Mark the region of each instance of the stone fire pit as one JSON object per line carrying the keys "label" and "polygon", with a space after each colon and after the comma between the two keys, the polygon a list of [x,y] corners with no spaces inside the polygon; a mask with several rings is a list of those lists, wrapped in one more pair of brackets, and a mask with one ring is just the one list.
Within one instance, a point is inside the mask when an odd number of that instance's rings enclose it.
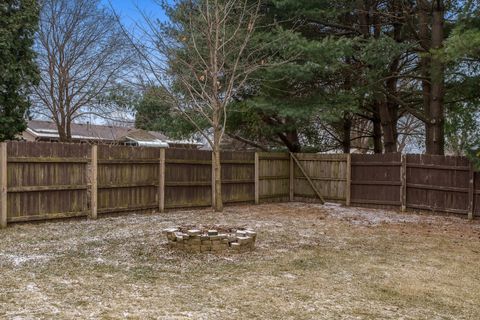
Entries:
{"label": "stone fire pit", "polygon": [[230,251],[241,252],[250,251],[254,249],[256,238],[256,232],[250,229],[242,228],[230,228],[215,226],[216,227],[198,228],[190,226],[186,227],[177,227],[165,229],[162,233],[167,236],[168,245],[172,248],[192,253],[203,252],[215,252]]}

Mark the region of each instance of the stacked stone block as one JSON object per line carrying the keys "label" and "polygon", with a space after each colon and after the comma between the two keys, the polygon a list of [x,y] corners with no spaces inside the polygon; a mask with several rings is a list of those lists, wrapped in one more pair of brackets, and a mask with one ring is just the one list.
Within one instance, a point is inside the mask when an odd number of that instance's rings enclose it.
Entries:
{"label": "stacked stone block", "polygon": [[253,250],[255,245],[256,237],[256,233],[252,230],[235,230],[234,232],[224,233],[220,233],[216,230],[208,230],[190,229],[183,232],[178,228],[170,228],[163,230],[163,232],[167,238],[170,247],[191,253],[208,252],[219,252],[228,250],[242,252]]}

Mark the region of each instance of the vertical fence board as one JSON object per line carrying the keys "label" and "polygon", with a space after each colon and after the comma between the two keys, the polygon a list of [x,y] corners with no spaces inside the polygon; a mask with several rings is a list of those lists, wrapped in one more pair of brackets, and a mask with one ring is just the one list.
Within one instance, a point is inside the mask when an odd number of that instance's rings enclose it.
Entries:
{"label": "vertical fence board", "polygon": [[289,199],[290,201],[294,201],[295,195],[295,165],[294,161],[293,156],[294,155],[290,154],[290,158],[289,163],[290,164],[289,171]]}
{"label": "vertical fence board", "polygon": [[165,208],[165,149],[161,149],[160,151],[159,168],[159,186],[158,190],[159,210],[160,212],[164,212]]}
{"label": "vertical fence board", "polygon": [[7,207],[7,143],[3,142],[0,145],[0,228],[7,228],[7,218],[8,214]]}
{"label": "vertical fence board", "polygon": [[469,177],[468,204],[468,220],[472,220],[474,216],[475,206],[475,171],[474,164],[470,162],[469,171]]}
{"label": "vertical fence board", "polygon": [[91,148],[90,166],[89,173],[89,182],[90,188],[89,192],[90,212],[89,217],[93,219],[97,219],[98,187],[98,148],[95,144]]}
{"label": "vertical fence board", "polygon": [[346,171],[346,206],[350,206],[351,204],[351,154],[348,154],[347,156]]}
{"label": "vertical fence board", "polygon": [[407,207],[407,160],[406,155],[402,155],[401,158],[401,171],[400,175],[401,183],[400,197],[401,205],[401,210],[402,212],[406,211]]}
{"label": "vertical fence board", "polygon": [[258,152],[255,153],[254,174],[254,181],[255,192],[254,190],[255,196],[255,204],[259,204],[260,200],[260,190],[259,171],[260,161]]}

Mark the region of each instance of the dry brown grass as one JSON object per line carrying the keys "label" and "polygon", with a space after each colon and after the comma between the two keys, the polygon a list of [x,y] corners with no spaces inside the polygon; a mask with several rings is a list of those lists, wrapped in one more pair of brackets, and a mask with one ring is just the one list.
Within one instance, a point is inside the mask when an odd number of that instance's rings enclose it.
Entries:
{"label": "dry brown grass", "polygon": [[[0,318],[36,319],[40,318],[143,319],[153,318],[172,319],[422,319],[480,319],[480,225],[478,221],[471,223],[461,218],[396,213],[370,209],[349,209],[336,206],[291,203],[254,206],[229,207],[222,216],[207,210],[181,211],[152,215],[134,215],[104,218],[97,221],[71,221],[16,225],[0,232]],[[206,254],[190,255],[169,250],[161,233],[162,228],[184,223],[242,225],[255,228],[258,233],[257,250],[251,253],[215,256]]]}

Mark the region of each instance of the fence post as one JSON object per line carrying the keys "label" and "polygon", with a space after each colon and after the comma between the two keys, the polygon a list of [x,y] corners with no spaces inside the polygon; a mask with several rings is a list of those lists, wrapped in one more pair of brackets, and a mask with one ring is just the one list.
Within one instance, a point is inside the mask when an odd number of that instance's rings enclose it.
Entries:
{"label": "fence post", "polygon": [[405,213],[407,206],[407,177],[406,173],[407,169],[407,159],[406,155],[402,154],[401,157],[401,165],[400,172],[401,186],[400,193],[401,211]]}
{"label": "fence post", "polygon": [[255,152],[255,174],[254,178],[255,186],[255,204],[259,204],[259,164],[259,156],[258,152]]}
{"label": "fence post", "polygon": [[351,202],[351,154],[349,153],[347,154],[346,173],[346,206],[350,206]]}
{"label": "fence post", "polygon": [[215,160],[215,156],[213,150],[211,153],[211,195],[212,207],[215,208],[216,199],[215,190],[215,166],[214,168]]}
{"label": "fence post", "polygon": [[165,149],[161,148],[160,151],[159,173],[159,187],[158,192],[159,210],[160,212],[164,212],[165,208]]}
{"label": "fence post", "polygon": [[92,145],[91,150],[91,155],[89,175],[90,189],[90,208],[89,219],[97,219],[97,192],[98,184],[97,177],[98,167],[97,169],[98,163],[98,149],[97,145]]}
{"label": "fence post", "polygon": [[292,155],[290,155],[290,163],[289,174],[290,172],[289,181],[289,199],[291,202],[294,201],[294,183],[295,179],[294,168],[294,161]]}
{"label": "fence post", "polygon": [[6,228],[7,226],[7,168],[7,143],[3,141],[0,145],[0,228]]}
{"label": "fence post", "polygon": [[475,207],[475,193],[474,195],[475,189],[475,172],[473,162],[470,161],[469,174],[469,185],[468,200],[468,219],[472,221],[474,213]]}

